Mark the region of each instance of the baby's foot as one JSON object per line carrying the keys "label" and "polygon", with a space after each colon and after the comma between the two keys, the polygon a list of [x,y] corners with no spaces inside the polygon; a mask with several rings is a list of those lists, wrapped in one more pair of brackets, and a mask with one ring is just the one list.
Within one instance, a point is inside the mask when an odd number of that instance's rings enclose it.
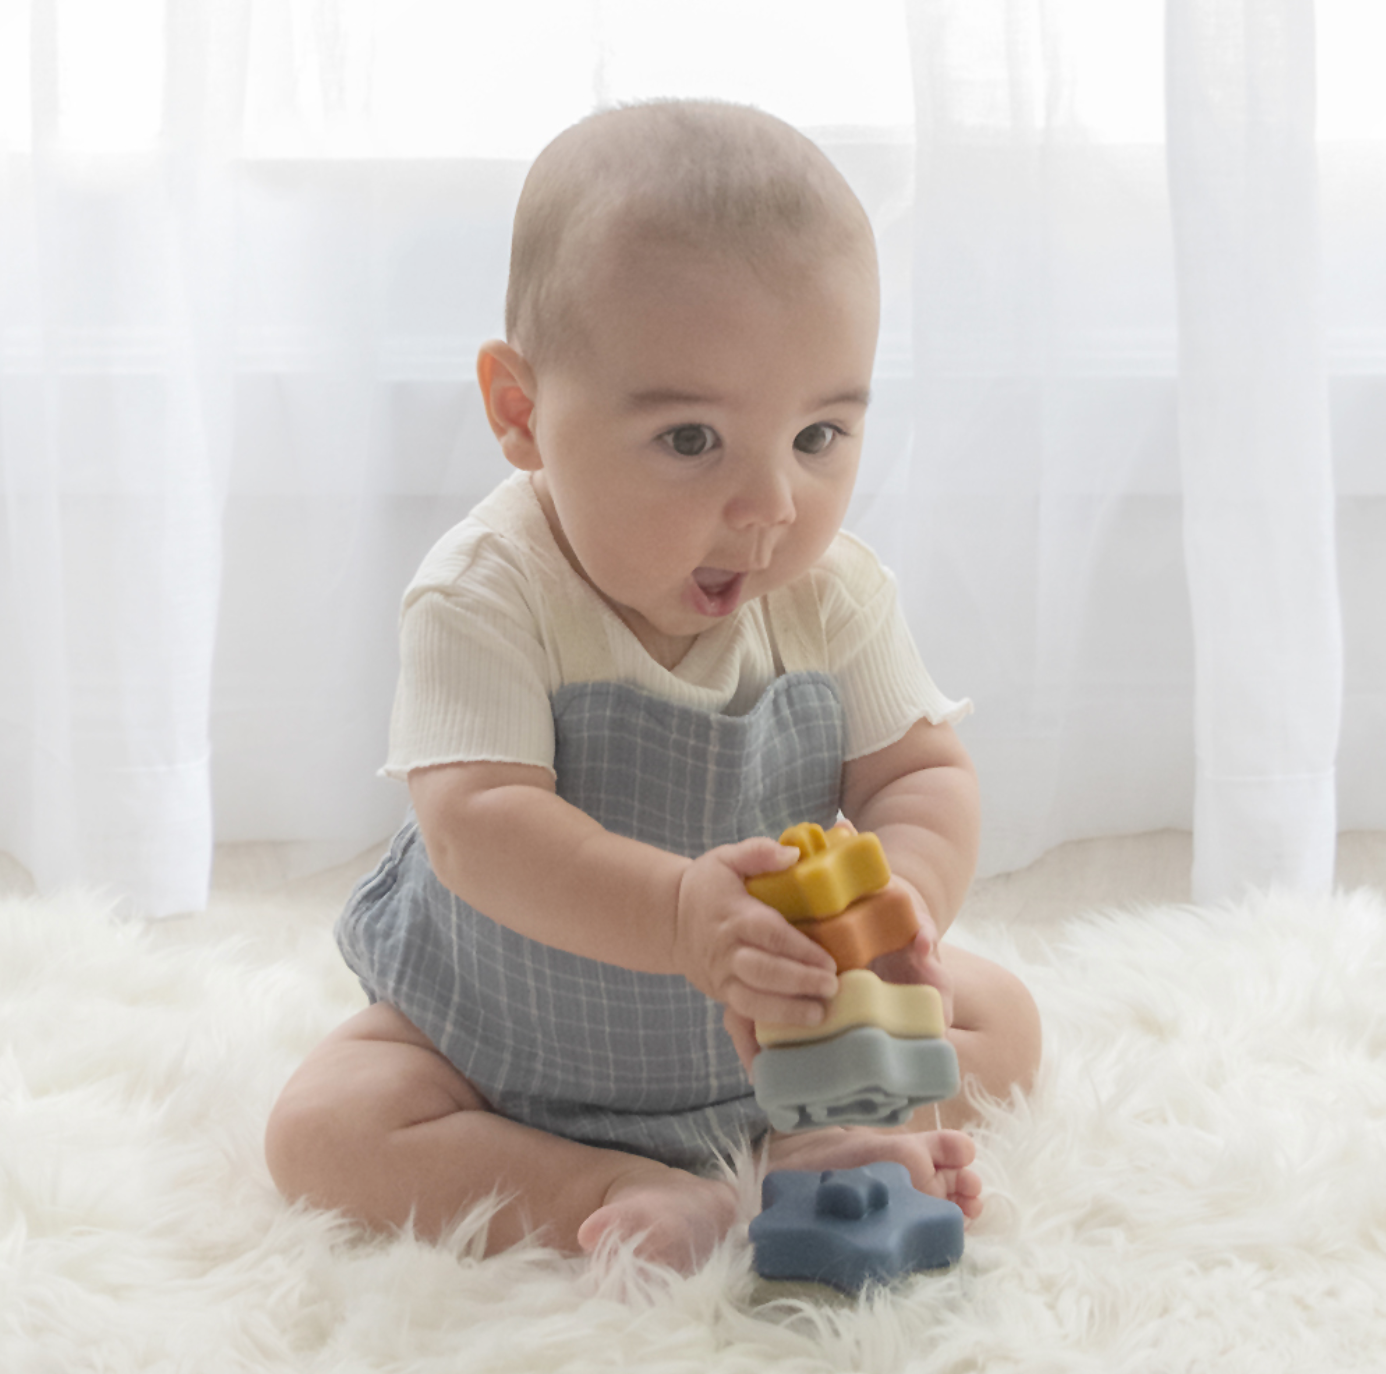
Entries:
{"label": "baby's foot", "polygon": [[591,1213],[578,1229],[577,1240],[584,1251],[592,1252],[608,1234],[619,1240],[641,1237],[636,1250],[644,1257],[688,1274],[702,1263],[735,1222],[737,1210],[736,1196],[730,1183],[701,1178],[687,1172],[642,1159],[607,1188],[604,1205]]}
{"label": "baby's foot", "polygon": [[920,1131],[857,1128],[832,1128],[796,1135],[777,1135],[771,1140],[770,1167],[800,1170],[852,1169],[871,1163],[891,1161],[905,1165],[917,1190],[955,1203],[969,1220],[982,1213],[981,1179],[970,1166],[975,1158],[975,1143],[964,1133],[952,1130]]}

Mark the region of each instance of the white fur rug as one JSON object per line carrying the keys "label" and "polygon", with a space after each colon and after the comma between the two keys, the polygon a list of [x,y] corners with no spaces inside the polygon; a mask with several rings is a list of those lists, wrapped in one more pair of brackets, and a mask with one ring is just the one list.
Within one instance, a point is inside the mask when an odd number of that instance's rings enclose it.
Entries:
{"label": "white fur rug", "polygon": [[97,1371],[601,1371],[615,1368],[669,1374],[809,1374],[813,1371],[1255,1371],[1379,1371],[1386,1367],[1386,899],[1366,889],[1314,905],[1273,897],[1218,911],[1168,907],[1075,916],[1049,942],[981,920],[965,941],[1018,969],[1037,993],[1047,1024],[1043,1079],[1030,1101],[994,1107],[978,1140],[990,1201],[960,1267],[944,1277],[920,1277],[859,1304],[757,1303],[743,1226],[700,1274],[681,1280],[616,1252],[588,1265],[533,1246],[484,1262],[475,1258],[476,1218],[443,1247],[369,1237],[331,1217],[288,1209],[270,1187],[259,1139],[270,1102],[296,1062],[326,1030],[362,1003],[317,914],[311,922],[266,904],[149,930],[115,925],[95,898],[0,902],[0,1371]]}

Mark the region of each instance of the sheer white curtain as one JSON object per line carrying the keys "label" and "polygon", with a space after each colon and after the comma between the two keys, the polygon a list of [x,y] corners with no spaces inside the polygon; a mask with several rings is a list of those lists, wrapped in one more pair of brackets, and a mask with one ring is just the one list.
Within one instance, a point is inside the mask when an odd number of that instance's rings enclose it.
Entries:
{"label": "sheer white curtain", "polygon": [[[1381,561],[1384,432],[1363,411],[1380,394],[1382,121],[1347,53],[1381,36],[1368,7],[1297,0],[1199,0],[1122,4],[914,1],[909,7],[916,79],[915,448],[909,486],[917,520],[910,584],[936,669],[980,699],[970,737],[988,787],[987,864],[1006,869],[1069,837],[1170,825],[1195,831],[1194,894],[1207,899],[1274,882],[1316,891],[1331,883],[1335,829],[1383,824]],[[1315,139],[1317,73],[1356,90],[1330,94],[1332,135]],[[1320,232],[1319,161],[1352,167],[1357,185],[1332,184]],[[1331,30],[1333,63],[1316,62],[1316,17]],[[1324,298],[1322,239],[1341,295]],[[1345,441],[1336,484],[1329,424]],[[1335,773],[1341,718],[1351,744]],[[1343,620],[1348,621],[1348,693],[1344,694]]]}
{"label": "sheer white curtain", "polygon": [[[245,155],[253,113],[274,108],[274,64],[251,60],[282,8],[223,0],[174,5],[43,0],[4,8],[7,74],[1,208],[0,421],[4,554],[0,565],[0,845],[29,866],[41,891],[69,882],[104,884],[137,910],[166,915],[204,905],[214,840],[295,839],[309,863],[343,858],[388,831],[401,808],[391,788],[373,777],[390,690],[393,602],[422,535],[410,527],[424,501],[444,513],[437,468],[463,440],[464,411],[431,412],[429,379],[466,374],[465,348],[410,346],[417,320],[397,318],[419,302],[447,314],[449,293],[487,294],[487,283],[457,282],[471,230],[471,197],[448,170],[259,161]],[[428,282],[397,279],[411,243],[444,232],[454,243]],[[290,36],[278,53],[300,69],[323,30]]]}
{"label": "sheer white curtain", "polygon": [[[1158,0],[863,0],[845,25],[835,4],[519,0],[500,6],[372,0],[0,0],[0,847],[25,862],[44,891],[69,881],[106,883],[138,910],[166,914],[203,905],[213,842],[291,840],[306,865],[344,857],[390,832],[403,794],[376,776],[392,688],[397,595],[425,548],[503,474],[470,380],[476,345],[500,329],[509,217],[526,162],[552,133],[600,102],[661,94],[708,94],[759,102],[819,137],[864,197],[883,246],[885,317],[867,459],[851,520],[897,569],[913,626],[941,685],[978,702],[966,732],[987,783],[986,868],[1010,868],[1068,837],[1196,825],[1202,891],[1276,879],[1321,886],[1335,823],[1385,827],[1386,647],[1380,627],[1386,541],[1386,130],[1367,63],[1327,97],[1348,140],[1313,138],[1314,18],[1351,55],[1371,5],[1210,0],[1166,14]],[[1346,690],[1335,686],[1334,489]],[[1324,290],[1312,193],[1317,148]],[[1344,744],[1334,793],[1333,750],[1341,711]]]}
{"label": "sheer white curtain", "polygon": [[1336,761],[1343,685],[1327,370],[1322,306],[1314,94],[1314,18],[1311,0],[1275,0],[1220,6],[1170,0],[1167,26],[1169,165],[1179,301],[1179,428],[1186,556],[1194,626],[1196,759],[1194,892],[1221,896],[1247,881],[1325,890],[1332,882],[1336,828]]}
{"label": "sheer white curtain", "polygon": [[[213,649],[221,584],[221,509],[233,427],[231,163],[240,89],[234,12],[214,6],[172,7],[166,30],[161,15],[139,14],[149,55],[166,46],[171,60],[150,86],[136,86],[101,47],[120,37],[118,15],[95,8],[7,4],[0,39],[4,120],[0,153],[0,489],[4,551],[0,569],[0,846],[19,855],[44,889],[72,879],[99,882],[151,909],[165,910],[204,892],[212,844],[209,742]],[[102,78],[115,85],[106,107],[94,110],[82,96]],[[166,130],[157,149],[139,136],[152,119]],[[75,27],[88,22],[99,32],[79,37]]]}

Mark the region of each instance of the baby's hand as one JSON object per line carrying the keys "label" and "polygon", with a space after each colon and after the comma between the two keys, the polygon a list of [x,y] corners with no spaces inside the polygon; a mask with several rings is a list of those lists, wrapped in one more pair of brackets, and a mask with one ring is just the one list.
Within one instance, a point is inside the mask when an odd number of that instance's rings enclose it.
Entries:
{"label": "baby's hand", "polygon": [[723,1023],[748,1079],[754,1081],[754,1061],[760,1049],[755,1030],[755,1021],[725,1008],[723,1012]]}
{"label": "baby's hand", "polygon": [[692,861],[680,882],[674,940],[676,965],[690,982],[738,1017],[807,1026],[819,1024],[838,985],[833,958],[773,909],[750,895],[743,882],[747,877],[788,867],[799,858],[798,851],[764,837],[716,848]]}
{"label": "baby's hand", "polygon": [[921,928],[911,943],[898,950],[880,956],[871,962],[870,969],[885,982],[901,984],[927,984],[936,988],[942,997],[945,1025],[951,1026],[953,1015],[953,991],[952,980],[940,957],[938,929],[923,902],[911,885],[902,883],[899,878],[892,878],[889,886],[901,886],[908,892],[920,916]]}

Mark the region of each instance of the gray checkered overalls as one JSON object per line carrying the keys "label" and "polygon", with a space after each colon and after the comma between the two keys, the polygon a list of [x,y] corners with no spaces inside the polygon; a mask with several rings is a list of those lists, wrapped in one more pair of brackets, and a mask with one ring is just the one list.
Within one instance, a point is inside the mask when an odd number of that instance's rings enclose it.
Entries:
{"label": "gray checkered overalls", "polygon": [[[638,973],[553,949],[501,927],[445,889],[431,871],[417,825],[412,820],[398,833],[387,857],[357,888],[337,925],[338,945],[372,1000],[392,1004],[424,1032],[499,1113],[549,1132],[590,1144],[631,1150],[676,1166],[694,1168],[768,1128],[722,1023],[721,1008],[680,977]],[[553,697],[558,794],[616,832],[686,856],[755,835],[773,835],[801,820],[831,826],[838,814],[844,742],[842,701],[831,679],[820,672],[796,672],[777,678],[744,717],[723,716],[671,703],[624,683],[601,682],[565,686]]]}

